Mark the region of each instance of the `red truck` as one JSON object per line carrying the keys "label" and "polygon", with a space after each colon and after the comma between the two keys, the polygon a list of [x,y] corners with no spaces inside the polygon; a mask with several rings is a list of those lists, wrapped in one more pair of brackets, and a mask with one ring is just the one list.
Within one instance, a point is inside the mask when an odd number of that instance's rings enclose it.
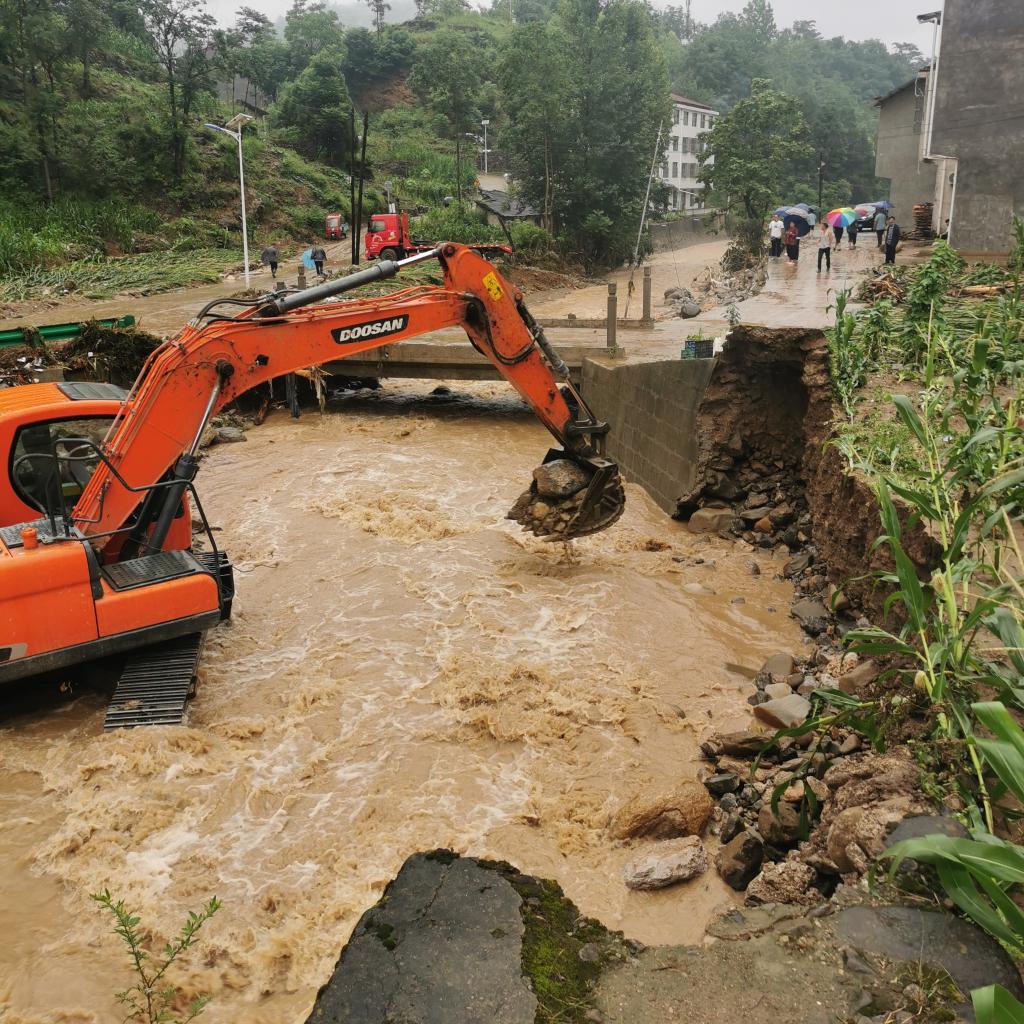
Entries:
{"label": "red truck", "polygon": [[[395,260],[431,250],[437,246],[438,242],[411,238],[407,212],[375,214],[371,217],[365,237],[365,259],[380,258],[386,260]],[[473,245],[469,246],[486,257],[512,254],[512,249],[509,245],[489,244]]]}
{"label": "red truck", "polygon": [[344,217],[341,213],[328,213],[325,218],[325,237],[330,240],[342,239],[347,237],[346,224]]}

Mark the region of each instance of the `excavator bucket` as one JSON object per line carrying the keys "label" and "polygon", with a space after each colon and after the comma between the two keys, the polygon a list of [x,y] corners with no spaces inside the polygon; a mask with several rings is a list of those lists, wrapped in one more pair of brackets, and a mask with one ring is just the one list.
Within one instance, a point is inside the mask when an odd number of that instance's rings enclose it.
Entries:
{"label": "excavator bucket", "polygon": [[565,541],[599,532],[611,526],[622,515],[625,505],[623,481],[615,463],[602,458],[581,458],[564,451],[552,449],[535,473],[530,488],[521,495],[506,515],[535,535],[549,541]]}

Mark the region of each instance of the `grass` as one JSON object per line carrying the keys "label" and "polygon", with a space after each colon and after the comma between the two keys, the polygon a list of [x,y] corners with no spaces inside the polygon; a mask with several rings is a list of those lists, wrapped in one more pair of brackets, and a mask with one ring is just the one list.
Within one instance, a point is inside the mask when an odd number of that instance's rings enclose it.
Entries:
{"label": "grass", "polygon": [[75,293],[93,299],[107,298],[122,292],[152,294],[193,284],[217,282],[226,269],[242,264],[242,251],[231,249],[197,249],[185,251],[166,251],[115,258],[97,256],[71,261],[50,269],[37,267],[0,279],[0,301],[10,302],[60,296]]}

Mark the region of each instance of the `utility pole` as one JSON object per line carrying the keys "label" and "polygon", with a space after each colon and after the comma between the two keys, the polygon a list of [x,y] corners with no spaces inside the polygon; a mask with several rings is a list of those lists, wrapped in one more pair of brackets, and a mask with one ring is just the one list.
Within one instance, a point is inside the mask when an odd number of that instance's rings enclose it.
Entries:
{"label": "utility pole", "polygon": [[204,127],[230,136],[237,144],[238,156],[243,244],[244,277],[246,289],[250,287],[249,255],[243,159],[242,136],[242,130],[247,123],[255,119],[249,115],[239,112],[224,126],[208,123]]}
{"label": "utility pole", "polygon": [[817,213],[820,220],[823,216],[822,202],[823,198],[823,172],[826,165],[823,151],[819,151],[818,182],[818,209]]}
{"label": "utility pole", "polygon": [[489,119],[484,118],[481,123],[484,129],[483,149],[484,163],[484,174],[488,173],[488,148],[487,135],[489,123]]}

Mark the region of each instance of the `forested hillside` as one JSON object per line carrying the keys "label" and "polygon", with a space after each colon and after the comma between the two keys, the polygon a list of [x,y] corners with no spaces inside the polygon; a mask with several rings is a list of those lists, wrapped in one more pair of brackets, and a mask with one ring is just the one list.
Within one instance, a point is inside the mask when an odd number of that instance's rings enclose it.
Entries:
{"label": "forested hillside", "polygon": [[[490,121],[491,164],[512,173],[515,189],[542,212],[563,254],[591,265],[619,263],[631,248],[659,128],[670,116],[669,91],[677,91],[727,112],[761,78],[796,101],[802,158],[786,169],[785,200],[816,196],[818,151],[826,153],[828,200],[843,201],[875,193],[872,99],[908,78],[920,56],[913,48],[821,39],[809,21],[778,29],[768,0],[751,0],[740,15],[724,15],[711,25],[692,24],[680,7],[659,11],[635,0],[495,0],[492,9],[473,10],[459,0],[417,0],[413,19],[393,25],[387,0],[365,0],[371,27],[345,25],[335,8],[314,0],[296,0],[277,26],[259,12],[241,6],[231,27],[218,27],[198,0],[6,0],[0,11],[0,273],[97,253],[238,246],[236,155],[229,140],[202,127],[235,112],[216,99],[216,84],[243,75],[266,97],[267,112],[246,133],[247,188],[255,244],[267,238],[309,240],[329,207],[347,211],[352,145],[350,110],[370,111],[367,214],[388,179],[404,204],[438,212],[445,197],[467,193],[476,172],[482,118]],[[443,216],[451,232],[472,216],[457,205]]]}

